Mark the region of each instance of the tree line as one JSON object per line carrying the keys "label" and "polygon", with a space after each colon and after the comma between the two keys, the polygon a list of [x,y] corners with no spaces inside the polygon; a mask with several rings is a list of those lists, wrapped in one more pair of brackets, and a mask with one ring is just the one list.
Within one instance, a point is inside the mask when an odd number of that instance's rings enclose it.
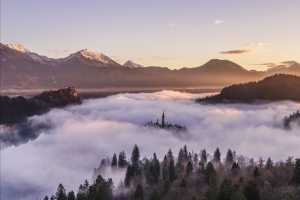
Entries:
{"label": "tree line", "polygon": [[[189,152],[186,145],[180,150],[176,158],[170,148],[161,162],[154,151],[152,158],[145,157],[141,160],[139,148],[135,144],[129,161],[127,160],[125,152],[121,151],[118,156],[114,153],[112,158],[107,158],[102,160],[98,168],[93,171],[94,182],[90,185],[87,180],[80,185],[76,195],[73,191],[67,192],[61,183],[59,185],[55,195],[45,197],[44,200],[52,199],[65,200],[102,200],[106,199],[111,200],[115,199],[158,200],[170,199],[213,200],[293,200],[300,199],[300,158],[294,159],[290,156],[284,161],[274,162],[270,157],[265,161],[260,157],[256,162],[253,158],[249,158],[242,155],[238,155],[229,148],[223,160],[220,151],[218,147],[211,156],[204,148],[199,153]],[[105,173],[105,169],[109,169],[113,171],[124,170],[126,171],[124,178],[116,188],[111,178],[104,180],[100,174]]]}

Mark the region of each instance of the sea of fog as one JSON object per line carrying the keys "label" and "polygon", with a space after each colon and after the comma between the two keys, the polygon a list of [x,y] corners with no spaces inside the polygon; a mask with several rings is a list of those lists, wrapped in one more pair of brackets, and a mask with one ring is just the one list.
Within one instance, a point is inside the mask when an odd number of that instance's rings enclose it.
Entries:
{"label": "sea of fog", "polygon": [[[1,150],[1,199],[31,199],[42,198],[46,195],[55,194],[58,184],[62,183],[67,191],[72,190],[76,192],[80,184],[86,179],[91,182],[93,169],[98,167],[102,158],[112,157],[113,153],[118,154],[123,149],[129,159],[134,145],[138,144],[142,159],[144,156],[151,157],[155,151],[160,161],[170,148],[177,157],[180,148],[186,144],[189,151],[199,152],[204,148],[211,154],[219,147],[224,158],[228,148],[235,150],[237,154],[252,157],[257,161],[261,155],[265,161],[269,156],[275,161],[284,160],[289,156],[300,157],[300,127],[293,127],[292,131],[287,131],[282,128],[282,118],[300,109],[300,104],[288,101],[254,104],[230,104],[202,105],[196,103],[192,100],[209,94],[193,94],[170,91],[163,91],[154,93],[120,94],[101,99],[85,100],[82,105],[70,106],[63,109],[53,109],[49,112],[40,116],[34,116],[29,119],[32,127],[39,127],[39,124],[48,124],[48,129],[35,129],[38,138],[18,146],[9,146]],[[159,120],[164,110],[167,122],[187,126],[188,133],[176,134],[165,130],[149,128],[144,126],[147,122]],[[125,172],[104,174],[105,178],[113,177],[116,187]],[[7,127],[1,127],[1,134],[7,134]]]}

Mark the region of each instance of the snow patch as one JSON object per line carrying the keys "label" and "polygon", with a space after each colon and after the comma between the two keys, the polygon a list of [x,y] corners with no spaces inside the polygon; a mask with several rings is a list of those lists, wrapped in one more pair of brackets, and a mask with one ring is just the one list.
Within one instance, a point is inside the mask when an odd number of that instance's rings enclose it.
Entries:
{"label": "snow patch", "polygon": [[94,51],[87,49],[83,49],[85,50],[81,50],[79,53],[86,58],[92,60],[96,60],[105,64],[115,64],[115,62],[103,54],[98,52],[94,52]]}
{"label": "snow patch", "polygon": [[145,67],[141,65],[133,62],[130,60],[129,60],[123,64],[124,67],[135,68],[143,68]]}

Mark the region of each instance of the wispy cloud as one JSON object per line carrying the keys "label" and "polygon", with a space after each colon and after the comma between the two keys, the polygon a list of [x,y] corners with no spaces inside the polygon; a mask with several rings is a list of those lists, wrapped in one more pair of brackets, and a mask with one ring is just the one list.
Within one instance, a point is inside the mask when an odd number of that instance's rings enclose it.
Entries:
{"label": "wispy cloud", "polygon": [[166,60],[179,59],[179,57],[171,57],[157,56],[152,56],[151,59],[158,60]]}
{"label": "wispy cloud", "polygon": [[230,50],[228,51],[223,51],[219,53],[221,54],[248,54],[254,52],[251,50]]}
{"label": "wispy cloud", "polygon": [[171,27],[175,26],[175,24],[173,23],[169,23],[168,26]]}
{"label": "wispy cloud", "polygon": [[298,62],[294,61],[284,61],[282,62],[277,62],[263,63],[253,64],[251,65],[256,65],[265,66],[269,68],[271,68],[276,67],[280,65],[284,65],[284,66],[288,67],[296,63],[300,64]]}
{"label": "wispy cloud", "polygon": [[219,25],[219,24],[223,23],[223,20],[215,20],[214,23],[215,25]]}

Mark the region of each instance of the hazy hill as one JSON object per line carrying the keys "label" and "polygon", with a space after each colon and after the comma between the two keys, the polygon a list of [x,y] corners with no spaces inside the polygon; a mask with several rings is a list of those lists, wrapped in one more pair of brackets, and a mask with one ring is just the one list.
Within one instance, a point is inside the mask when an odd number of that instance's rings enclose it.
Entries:
{"label": "hazy hill", "polygon": [[300,101],[300,77],[293,75],[277,74],[272,76],[264,78],[263,80],[256,82],[251,82],[243,84],[238,84],[223,88],[219,95],[212,96],[196,100],[199,102],[220,103],[229,102],[251,102],[257,100],[267,100],[271,101],[286,100]]}
{"label": "hazy hill", "polygon": [[[141,65],[128,60],[123,66],[116,62],[104,54],[87,49],[82,50],[69,55],[65,58],[55,59],[40,55],[31,51],[20,45],[7,45],[1,44],[1,85],[2,89],[21,89],[28,88],[33,89],[40,88],[47,89],[61,87],[66,85],[78,88],[101,88],[105,87],[110,88],[148,87],[149,88],[162,87],[166,88],[171,87],[201,87],[205,86],[222,87],[238,83],[250,81],[256,81],[265,77],[271,73],[261,72],[247,71],[242,67],[230,61],[213,59],[201,66],[193,68],[184,68],[177,70],[172,70],[162,67],[144,67]],[[288,68],[277,69],[285,72],[284,73],[300,74],[300,69],[299,64],[295,63],[295,65]],[[271,72],[278,72],[279,71],[275,70]]]}

